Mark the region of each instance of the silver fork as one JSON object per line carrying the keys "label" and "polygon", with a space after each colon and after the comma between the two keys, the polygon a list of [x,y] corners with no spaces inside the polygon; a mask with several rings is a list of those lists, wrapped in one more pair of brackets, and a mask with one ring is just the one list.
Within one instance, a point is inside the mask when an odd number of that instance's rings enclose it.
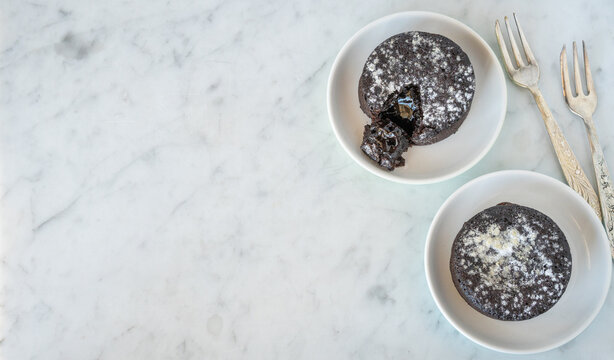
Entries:
{"label": "silver fork", "polygon": [[502,54],[507,72],[512,81],[519,86],[528,89],[533,96],[542,115],[547,130],[568,184],[587,201],[601,220],[601,214],[597,195],[590,183],[554,118],[545,100],[538,87],[539,73],[539,67],[526,39],[515,14],[514,18],[527,61],[525,65],[506,15],[505,22],[513,54],[518,68],[513,65],[506,47],[498,19],[495,25],[496,36]]}
{"label": "silver fork", "polygon": [[596,176],[604,224],[610,241],[612,257],[614,257],[614,192],[602,149],[600,145],[592,117],[597,105],[597,96],[592,77],[587,53],[585,45],[583,40],[583,49],[587,94],[583,92],[582,82],[578,59],[576,43],[573,41],[573,58],[575,89],[576,97],[572,92],[568,69],[566,51],[566,47],[563,46],[560,57],[561,76],[562,80],[563,94],[569,109],[574,113],[583,118],[587,132],[591,149],[593,164]]}

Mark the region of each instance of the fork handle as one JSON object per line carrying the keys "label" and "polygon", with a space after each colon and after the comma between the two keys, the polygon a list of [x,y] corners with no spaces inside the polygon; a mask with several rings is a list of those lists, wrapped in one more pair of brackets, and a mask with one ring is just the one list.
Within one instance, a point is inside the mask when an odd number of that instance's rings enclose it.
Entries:
{"label": "fork handle", "polygon": [[614,259],[614,191],[603,152],[599,142],[595,127],[591,117],[584,118],[591,148],[593,164],[595,172],[603,217],[603,221],[610,243],[612,256]]}
{"label": "fork handle", "polygon": [[562,132],[555,120],[543,96],[537,87],[529,88],[538,106],[543,118],[546,128],[567,182],[569,186],[582,196],[594,210],[600,220],[602,219],[597,195],[590,183]]}

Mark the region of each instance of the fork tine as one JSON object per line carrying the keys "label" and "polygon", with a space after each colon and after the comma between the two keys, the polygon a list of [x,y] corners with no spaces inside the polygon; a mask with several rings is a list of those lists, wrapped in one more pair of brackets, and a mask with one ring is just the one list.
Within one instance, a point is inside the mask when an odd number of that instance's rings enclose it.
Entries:
{"label": "fork tine", "polygon": [[573,94],[571,90],[570,83],[568,67],[566,52],[566,47],[564,45],[560,55],[560,60],[561,74],[563,93],[565,99],[568,103],[568,98],[573,98]]}
{"label": "fork tine", "polygon": [[576,43],[574,40],[573,45],[573,63],[574,69],[575,91],[577,95],[579,95],[584,94],[583,89],[578,60]]}
{"label": "fork tine", "polygon": [[512,51],[516,61],[517,65],[520,67],[525,65],[523,59],[522,59],[518,48],[515,40],[515,36],[513,34],[510,26],[508,17],[506,16],[504,19],[506,26],[509,40],[510,40]]}
{"label": "fork tine", "polygon": [[594,85],[591,73],[589,61],[586,48],[584,41],[582,41],[583,47],[584,60],[585,72],[587,86],[587,90],[589,95],[595,91],[594,86]]}
{"label": "fork tine", "polygon": [[537,64],[537,62],[532,52],[526,39],[522,29],[517,19],[517,17],[515,13],[513,13],[514,18],[520,37],[523,48],[529,64]]}
{"label": "fork tine", "polygon": [[497,39],[499,47],[501,51],[507,71],[510,75],[515,71],[515,69],[512,63],[504,41],[503,36],[501,32],[499,20],[496,20],[495,29]]}

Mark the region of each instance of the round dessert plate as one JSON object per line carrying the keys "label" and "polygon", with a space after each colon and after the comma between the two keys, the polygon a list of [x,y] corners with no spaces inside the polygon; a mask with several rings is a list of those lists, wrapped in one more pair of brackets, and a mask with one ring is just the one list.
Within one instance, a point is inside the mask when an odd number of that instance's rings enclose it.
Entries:
{"label": "round dessert plate", "polygon": [[[383,178],[401,183],[418,184],[432,183],[451,178],[465,171],[474,165],[487,153],[494,143],[501,129],[506,111],[507,92],[504,75],[495,54],[483,39],[473,30],[459,21],[436,13],[415,11],[394,14],[372,22],[357,33],[346,43],[339,53],[332,67],[328,82],[327,98],[329,117],[334,131],[341,145],[356,162],[369,171]],[[476,80],[476,88],[471,108],[466,119],[457,132],[444,140],[431,145],[411,147],[403,156],[406,161],[405,165],[389,172],[381,168],[360,149],[365,124],[369,124],[369,119],[360,108],[358,97],[358,84],[365,62],[372,51],[383,41],[393,35],[409,31],[421,31],[439,34],[447,37],[458,44],[469,57],[474,69]]]}
{"label": "round dessert plate", "polygon": [[[535,353],[550,350],[566,343],[581,333],[597,315],[605,301],[610,284],[612,263],[607,236],[599,220],[584,199],[563,183],[544,175],[528,171],[511,170],[492,173],[476,178],[460,188],[447,199],[434,218],[427,236],[425,252],[425,268],[428,285],[435,301],[444,316],[457,330],[476,343],[494,350],[510,353]],[[509,202],[530,207],[547,215],[561,228],[569,243],[572,259],[572,274],[566,290],[560,299],[550,310],[532,319],[521,321],[502,321],[489,318],[470,307],[459,294],[453,283],[449,267],[452,244],[463,223],[479,212],[502,202]]]}

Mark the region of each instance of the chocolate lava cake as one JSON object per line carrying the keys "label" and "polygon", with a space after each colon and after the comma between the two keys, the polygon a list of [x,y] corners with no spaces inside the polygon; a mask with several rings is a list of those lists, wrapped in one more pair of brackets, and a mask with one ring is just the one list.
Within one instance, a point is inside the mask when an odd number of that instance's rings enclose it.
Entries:
{"label": "chocolate lava cake", "polygon": [[382,167],[390,171],[405,163],[401,155],[406,149],[404,143],[398,142],[398,146],[379,130],[384,128],[391,129],[407,138],[409,145],[427,145],[443,140],[457,131],[469,112],[475,89],[475,78],[472,66],[467,55],[456,43],[441,35],[416,31],[412,31],[395,35],[378,45],[370,55],[365,63],[359,83],[358,91],[360,107],[371,119],[371,124],[365,126],[362,150]]}
{"label": "chocolate lava cake", "polygon": [[571,275],[572,265],[570,249],[564,234],[554,221],[544,214],[531,208],[509,203],[502,203],[482,211],[466,222],[454,240],[450,262],[450,270],[454,284],[460,294],[470,306],[483,314],[495,319],[504,320],[526,320],[542,314],[555,305],[565,291]]}

